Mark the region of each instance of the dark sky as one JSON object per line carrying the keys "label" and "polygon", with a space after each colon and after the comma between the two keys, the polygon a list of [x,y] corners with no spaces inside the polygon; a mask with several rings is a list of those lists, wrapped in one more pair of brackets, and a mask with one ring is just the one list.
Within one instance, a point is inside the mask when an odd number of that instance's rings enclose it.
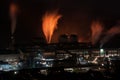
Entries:
{"label": "dark sky", "polygon": [[[59,35],[64,34],[77,34],[79,37],[81,41],[89,41],[91,33],[90,29],[90,25],[93,20],[97,20],[98,19],[102,21],[107,29],[108,29],[116,24],[117,20],[118,22],[120,18],[120,9],[119,0],[115,2],[114,0],[109,0],[111,1],[105,0],[64,0],[13,0],[19,7],[19,12],[17,18],[17,24],[15,34],[16,43],[22,43],[31,42],[32,40],[32,38],[37,37],[43,36],[42,27],[41,29],[42,23],[42,15],[47,11],[55,10],[58,9],[60,15],[61,13],[62,17],[59,21],[57,30],[55,30],[52,40],[52,42],[56,42],[58,38]],[[2,0],[0,3],[0,37],[1,35],[0,42],[0,47],[7,47],[10,41],[10,32],[11,34],[10,27],[10,19],[8,11],[9,10],[9,6],[12,1],[10,0]]]}

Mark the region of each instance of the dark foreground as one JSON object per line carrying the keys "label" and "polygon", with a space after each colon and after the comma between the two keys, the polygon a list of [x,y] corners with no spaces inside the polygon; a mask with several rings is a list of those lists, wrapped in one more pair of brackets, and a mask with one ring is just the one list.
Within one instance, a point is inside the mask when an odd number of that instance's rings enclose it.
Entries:
{"label": "dark foreground", "polygon": [[112,74],[106,71],[105,72],[97,71],[90,70],[86,72],[67,72],[61,69],[62,70],[48,70],[48,73],[43,72],[43,73],[39,70],[41,69],[24,69],[22,70],[16,71],[4,72],[0,72],[0,80],[119,80],[120,76],[119,72],[118,74],[119,70],[118,72],[115,72]]}

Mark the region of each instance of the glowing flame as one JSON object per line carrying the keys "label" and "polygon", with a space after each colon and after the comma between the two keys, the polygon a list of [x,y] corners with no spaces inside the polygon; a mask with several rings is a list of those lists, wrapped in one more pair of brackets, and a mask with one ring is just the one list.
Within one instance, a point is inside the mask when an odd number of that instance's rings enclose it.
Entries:
{"label": "glowing flame", "polygon": [[42,24],[42,28],[47,41],[49,44],[51,41],[51,39],[54,31],[57,27],[57,25],[58,19],[62,16],[58,14],[57,11],[53,11],[55,12],[46,12],[42,19],[43,23]]}
{"label": "glowing flame", "polygon": [[17,11],[17,5],[13,3],[11,3],[9,8],[9,12],[11,20],[11,30],[12,36],[14,34],[16,26],[16,17],[18,9]]}
{"label": "glowing flame", "polygon": [[114,27],[113,27],[110,29],[105,33],[105,37],[103,37],[103,39],[99,42],[101,43],[100,47],[101,47],[115,35],[118,34],[120,34],[120,26],[116,26]]}
{"label": "glowing flame", "polygon": [[98,41],[101,34],[103,30],[103,25],[98,21],[94,21],[91,26],[92,36],[92,43],[93,45]]}

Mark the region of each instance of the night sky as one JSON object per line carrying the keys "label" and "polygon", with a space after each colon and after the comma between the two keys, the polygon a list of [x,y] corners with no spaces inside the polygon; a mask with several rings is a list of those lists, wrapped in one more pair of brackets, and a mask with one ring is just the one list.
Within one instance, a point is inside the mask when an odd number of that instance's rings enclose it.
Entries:
{"label": "night sky", "polygon": [[[64,34],[77,34],[79,37],[80,41],[86,42],[90,41],[91,36],[91,32],[90,28],[91,26],[91,22],[94,20],[99,20],[103,22],[106,30],[110,28],[119,23],[120,23],[120,4],[119,0],[115,2],[114,0],[113,1],[105,0],[87,0],[89,1],[81,0],[12,0],[14,1],[8,0],[3,0],[1,1],[0,2],[0,47],[7,47],[10,41],[10,35],[11,31],[10,26],[11,23],[9,15],[9,6],[11,2],[13,2],[17,4],[19,8],[19,11],[17,17],[17,22],[15,34],[16,43],[31,43],[33,38],[36,37],[44,37],[42,30],[42,17],[45,13],[47,11],[55,10],[57,9],[62,16],[59,20],[58,23],[58,27],[54,32],[52,39],[52,42],[57,42],[59,35]],[[119,41],[120,39],[117,38],[120,38],[118,34],[116,39],[115,37],[115,40],[112,37],[112,40],[116,41],[116,40]]]}

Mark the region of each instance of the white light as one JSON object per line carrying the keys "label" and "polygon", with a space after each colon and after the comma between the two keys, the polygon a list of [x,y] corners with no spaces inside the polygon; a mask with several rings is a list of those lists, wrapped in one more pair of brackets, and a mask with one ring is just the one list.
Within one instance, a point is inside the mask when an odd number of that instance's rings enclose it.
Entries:
{"label": "white light", "polygon": [[104,66],[104,64],[101,65]]}
{"label": "white light", "polygon": [[39,62],[36,62],[36,64],[39,64]]}
{"label": "white light", "polygon": [[100,49],[100,54],[104,54],[104,49]]}
{"label": "white light", "polygon": [[103,53],[104,51],[104,49],[100,49],[100,52]]}
{"label": "white light", "polygon": [[16,71],[14,71],[15,76],[18,72]]}
{"label": "white light", "polygon": [[0,70],[3,70],[2,66],[1,68],[0,66]]}
{"label": "white light", "polygon": [[46,62],[41,63],[44,65],[46,65]]}
{"label": "white light", "polygon": [[44,58],[42,58],[42,60],[47,60]]}
{"label": "white light", "polygon": [[46,67],[49,67],[48,63],[47,65],[46,63]]}
{"label": "white light", "polygon": [[22,65],[22,63],[18,63],[18,65]]}

